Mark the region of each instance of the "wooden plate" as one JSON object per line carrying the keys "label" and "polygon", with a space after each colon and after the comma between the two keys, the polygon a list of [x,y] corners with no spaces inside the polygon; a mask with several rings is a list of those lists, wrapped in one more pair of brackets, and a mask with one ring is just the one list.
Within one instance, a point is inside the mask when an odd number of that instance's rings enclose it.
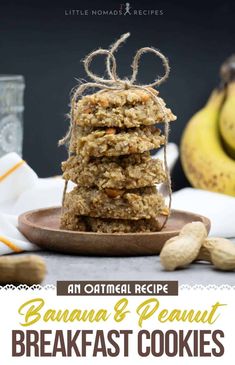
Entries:
{"label": "wooden plate", "polygon": [[62,230],[59,227],[61,208],[57,207],[42,209],[27,212],[21,215],[18,222],[19,230],[31,241],[45,250],[52,250],[71,254],[88,255],[117,256],[151,255],[159,253],[166,240],[178,234],[180,229],[187,223],[194,221],[199,221],[204,223],[208,231],[210,230],[210,222],[208,218],[192,213],[181,211],[173,210],[167,224],[163,230],[159,232],[143,233],[118,233],[112,234],[88,232],[81,232]]}

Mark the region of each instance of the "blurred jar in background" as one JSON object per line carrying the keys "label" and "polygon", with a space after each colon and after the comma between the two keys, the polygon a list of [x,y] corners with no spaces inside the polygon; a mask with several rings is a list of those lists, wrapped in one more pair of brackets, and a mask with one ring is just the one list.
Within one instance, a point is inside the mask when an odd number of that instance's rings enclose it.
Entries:
{"label": "blurred jar in background", "polygon": [[24,107],[23,102],[24,90],[25,86],[24,77],[20,75],[0,75],[0,157],[7,153],[11,152],[15,152],[22,156],[23,134],[23,115]]}

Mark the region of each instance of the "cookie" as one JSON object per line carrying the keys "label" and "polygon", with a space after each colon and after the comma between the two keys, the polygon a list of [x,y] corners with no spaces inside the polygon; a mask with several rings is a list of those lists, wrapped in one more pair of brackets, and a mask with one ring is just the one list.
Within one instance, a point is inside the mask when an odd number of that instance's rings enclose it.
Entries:
{"label": "cookie", "polygon": [[[78,100],[76,104],[77,104],[79,108],[89,107],[92,106],[97,105],[103,108],[110,108],[128,105],[143,104],[147,104],[145,103],[153,98],[150,93],[143,89],[133,88],[128,89],[112,90],[104,90],[88,95],[82,97],[82,99]],[[159,93],[158,91],[152,88],[148,88],[156,97]]]}
{"label": "cookie", "polygon": [[142,153],[159,147],[165,143],[165,139],[164,135],[161,135],[160,129],[150,126],[152,127],[146,127],[127,129],[125,130],[112,128],[93,130],[95,129],[85,128],[85,129],[78,127],[74,130],[70,147],[70,151],[76,154],[78,154],[85,158],[93,157],[112,156],[117,156],[131,154]]}
{"label": "cookie", "polygon": [[127,90],[116,91],[112,90],[83,97],[83,98],[73,105],[74,122],[78,125],[84,127],[110,127],[129,128],[152,125],[162,122],[169,121],[167,122],[174,121],[176,118],[170,109],[166,108],[165,104],[161,98],[158,98],[159,102],[158,104],[146,91],[136,89],[127,91]]}
{"label": "cookie", "polygon": [[80,156],[76,155],[71,157],[66,161],[62,163],[63,177],[66,180],[71,180],[76,184],[87,188],[96,186],[100,189],[108,188],[127,189],[131,189],[155,185],[164,182],[166,178],[166,175],[163,169],[162,162],[158,159],[152,159],[149,152],[142,154],[136,154],[124,156],[107,158],[107,157],[91,159],[86,165],[84,163]]}
{"label": "cookie", "polygon": [[72,191],[66,194],[64,204],[65,209],[69,210],[78,216],[83,215],[93,217],[120,219],[127,219],[134,220],[155,218],[164,210],[165,206],[163,196],[157,192],[156,186],[130,190],[113,189],[107,188],[109,189],[100,190],[93,188],[88,189],[80,187],[75,187]]}
{"label": "cookie", "polygon": [[159,230],[160,226],[159,222],[155,219],[145,219],[137,220],[111,219],[93,218],[85,216],[80,216],[76,215],[72,212],[68,211],[62,215],[61,222],[61,227],[62,229],[78,231],[94,232],[111,233],[126,233],[149,232],[154,232]]}

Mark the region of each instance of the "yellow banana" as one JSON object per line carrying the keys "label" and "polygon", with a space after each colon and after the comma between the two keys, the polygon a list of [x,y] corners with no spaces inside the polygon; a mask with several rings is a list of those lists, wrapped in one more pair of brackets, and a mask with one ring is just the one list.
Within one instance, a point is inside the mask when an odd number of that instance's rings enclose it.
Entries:
{"label": "yellow banana", "polygon": [[183,134],[180,151],[183,169],[189,181],[194,187],[222,193],[235,196],[235,161],[227,155],[223,148],[219,132],[219,115],[225,96],[224,90],[219,91],[215,90],[212,94],[205,107],[195,114],[188,123]]}
{"label": "yellow banana", "polygon": [[230,156],[235,159],[235,83],[234,81],[230,83],[229,83],[227,87],[227,90],[226,99],[222,107],[222,108],[219,120],[219,126],[221,135],[224,145],[225,149]]}

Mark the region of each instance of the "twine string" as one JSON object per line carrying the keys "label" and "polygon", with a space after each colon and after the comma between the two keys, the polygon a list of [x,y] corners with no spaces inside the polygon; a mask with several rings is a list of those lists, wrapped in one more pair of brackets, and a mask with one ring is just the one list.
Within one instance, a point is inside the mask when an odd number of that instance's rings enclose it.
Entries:
{"label": "twine string", "polygon": [[164,82],[168,78],[170,71],[169,63],[166,57],[158,50],[152,47],[145,47],[138,49],[133,59],[132,65],[131,66],[133,70],[131,79],[130,80],[130,84],[134,84],[136,80],[139,68],[139,62],[142,55],[146,53],[152,53],[154,54],[162,60],[163,68],[164,66],[165,71],[164,75],[155,79],[153,83],[150,83],[145,85],[141,85],[142,88],[150,87],[154,87],[158,86]]}
{"label": "twine string", "polygon": [[[123,34],[114,44],[110,46],[110,51],[112,54],[120,48],[120,47],[126,40],[130,35],[129,31],[128,33]],[[106,59],[106,69],[108,74],[111,80],[113,77],[111,69],[111,65],[110,60],[111,62],[111,58],[109,55]]]}
{"label": "twine string", "polygon": [[[95,81],[95,83],[107,84],[107,85],[111,84],[112,85],[117,82],[120,81],[117,76],[116,70],[117,68],[116,59],[112,52],[109,50],[101,49],[97,49],[99,50],[94,51],[87,56],[84,61],[84,67],[87,74],[91,79]],[[90,65],[92,61],[97,55],[107,55],[109,60],[108,64],[109,63],[108,71],[110,78],[111,79],[106,79],[95,74],[91,71],[90,70]],[[111,59],[112,62],[110,62]]]}
{"label": "twine string", "polygon": [[[167,119],[167,115],[163,104],[161,100],[154,92],[151,88],[158,86],[164,82],[168,78],[170,70],[168,59],[158,50],[152,47],[145,47],[138,49],[131,64],[132,72],[130,79],[120,79],[117,74],[117,62],[114,53],[125,41],[130,35],[130,33],[124,33],[109,49],[99,49],[90,53],[90,54],[86,56],[83,62],[86,73],[92,81],[81,84],[78,88],[76,88],[72,96],[71,103],[70,125],[68,131],[64,137],[59,141],[59,145],[62,145],[70,143],[75,125],[74,110],[74,105],[85,92],[88,89],[92,89],[99,88],[101,93],[107,90],[120,90],[134,88],[144,90],[151,95],[152,98],[160,108],[164,118],[164,127],[165,143],[163,148],[164,152],[164,168],[166,175],[166,182],[168,190],[169,201],[168,202],[169,213],[165,217],[162,224],[161,229],[166,225],[171,209],[172,195],[171,180],[167,160],[167,146],[169,134],[169,122]],[[161,59],[165,71],[162,77],[157,77],[151,84],[139,85],[135,83],[137,78],[141,56],[146,53],[152,53]],[[90,66],[94,58],[99,55],[106,55],[106,69],[109,79],[99,76],[90,70]],[[62,210],[64,206],[64,202],[68,184],[66,180],[64,188],[62,202]],[[69,151],[69,156],[71,155]]]}

